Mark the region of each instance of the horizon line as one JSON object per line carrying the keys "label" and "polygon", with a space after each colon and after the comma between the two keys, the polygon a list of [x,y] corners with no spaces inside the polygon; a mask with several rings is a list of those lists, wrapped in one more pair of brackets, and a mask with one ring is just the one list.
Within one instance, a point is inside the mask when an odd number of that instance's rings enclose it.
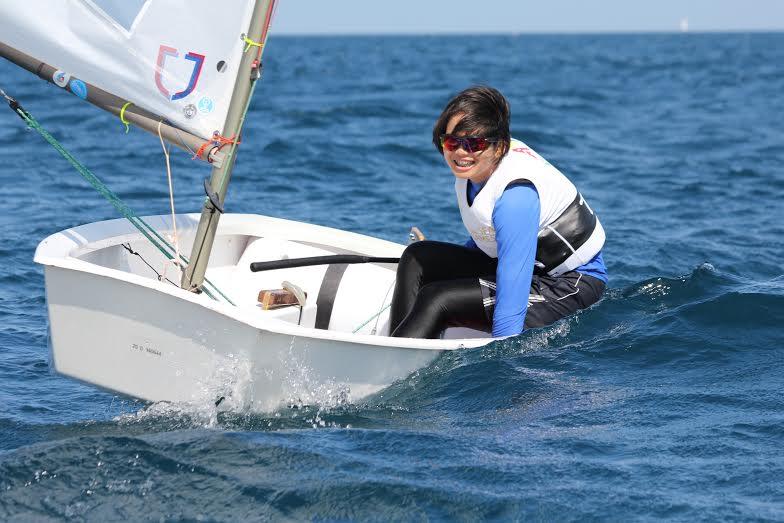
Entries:
{"label": "horizon line", "polygon": [[451,30],[417,31],[389,31],[367,32],[354,31],[338,32],[320,32],[276,31],[273,26],[270,33],[279,36],[311,37],[360,36],[364,37],[371,36],[578,36],[583,35],[587,36],[610,35],[658,35],[719,34],[767,34],[784,33],[784,28],[728,29],[690,29],[685,31],[677,29],[625,30],[538,30],[513,31],[509,30],[497,31],[473,31]]}

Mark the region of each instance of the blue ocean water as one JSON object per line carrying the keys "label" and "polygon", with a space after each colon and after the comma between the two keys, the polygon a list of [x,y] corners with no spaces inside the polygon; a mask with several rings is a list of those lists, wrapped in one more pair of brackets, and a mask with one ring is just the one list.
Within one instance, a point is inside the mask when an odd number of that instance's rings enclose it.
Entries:
{"label": "blue ocean water", "polygon": [[[226,210],[264,214],[333,226],[405,243],[409,226],[417,223],[429,238],[455,242],[465,239],[453,195],[451,175],[429,142],[431,125],[450,95],[473,83],[488,83],[504,92],[512,104],[514,135],[530,144],[571,178],[598,212],[609,235],[604,253],[611,278],[607,296],[593,308],[548,327],[478,349],[454,352],[360,404],[292,406],[267,415],[138,403],[53,374],[49,363],[43,274],[31,258],[39,240],[63,228],[117,216],[58,155],[10,111],[0,110],[3,209],[0,219],[0,520],[457,520],[784,520],[784,271],[780,265],[784,248],[784,34],[662,34],[607,36],[272,37],[267,47],[264,76],[252,105]],[[125,136],[120,122],[3,61],[0,84],[141,215],[169,212],[164,164],[158,140],[136,129]],[[198,211],[207,170],[178,152],[173,163],[178,212]]]}

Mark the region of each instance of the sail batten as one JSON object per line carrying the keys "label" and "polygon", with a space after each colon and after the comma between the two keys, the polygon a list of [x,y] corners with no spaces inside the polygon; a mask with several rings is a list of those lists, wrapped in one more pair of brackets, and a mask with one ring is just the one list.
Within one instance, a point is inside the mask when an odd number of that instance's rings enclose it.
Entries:
{"label": "sail batten", "polygon": [[0,2],[0,38],[6,46],[54,68],[48,80],[87,100],[95,87],[161,118],[204,141],[223,130],[245,44],[241,36],[247,30],[255,2],[251,0],[232,0],[217,7],[214,1],[198,0],[27,0],[23,2]]}

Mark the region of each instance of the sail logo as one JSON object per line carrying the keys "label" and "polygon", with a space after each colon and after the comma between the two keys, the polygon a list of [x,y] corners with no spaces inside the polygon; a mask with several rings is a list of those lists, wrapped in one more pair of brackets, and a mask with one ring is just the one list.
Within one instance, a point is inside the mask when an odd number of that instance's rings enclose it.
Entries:
{"label": "sail logo", "polygon": [[206,97],[202,97],[197,106],[199,111],[203,113],[209,113],[213,111],[215,105],[214,101],[210,98]]}
{"label": "sail logo", "polygon": [[70,74],[60,70],[56,70],[53,74],[53,83],[61,88],[65,88],[71,78]]}
{"label": "sail logo", "polygon": [[198,82],[204,62],[206,56],[192,52],[188,52],[183,58],[187,61],[193,62],[189,80],[187,85],[184,89],[172,93],[164,84],[163,79],[167,58],[178,58],[179,54],[178,50],[172,47],[161,45],[158,54],[155,71],[155,82],[158,89],[167,99],[174,101],[182,99],[186,97],[194,91]]}
{"label": "sail logo", "polygon": [[72,79],[69,84],[70,91],[75,95],[80,98],[86,100],[88,93],[88,89],[86,85],[83,81],[76,79]]}

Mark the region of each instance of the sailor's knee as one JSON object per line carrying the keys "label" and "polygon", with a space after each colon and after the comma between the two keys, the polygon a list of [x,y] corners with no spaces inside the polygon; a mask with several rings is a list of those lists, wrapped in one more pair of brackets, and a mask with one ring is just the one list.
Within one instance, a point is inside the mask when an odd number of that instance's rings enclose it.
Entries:
{"label": "sailor's knee", "polygon": [[435,242],[422,241],[413,243],[406,247],[400,258],[398,268],[398,272],[403,271],[407,272],[412,270],[416,271],[421,270],[431,265],[429,261],[433,256],[433,245],[427,245]]}
{"label": "sailor's knee", "polygon": [[413,259],[420,259],[428,254],[432,252],[435,242],[428,241],[421,241],[412,243],[406,247],[401,257],[401,261]]}

